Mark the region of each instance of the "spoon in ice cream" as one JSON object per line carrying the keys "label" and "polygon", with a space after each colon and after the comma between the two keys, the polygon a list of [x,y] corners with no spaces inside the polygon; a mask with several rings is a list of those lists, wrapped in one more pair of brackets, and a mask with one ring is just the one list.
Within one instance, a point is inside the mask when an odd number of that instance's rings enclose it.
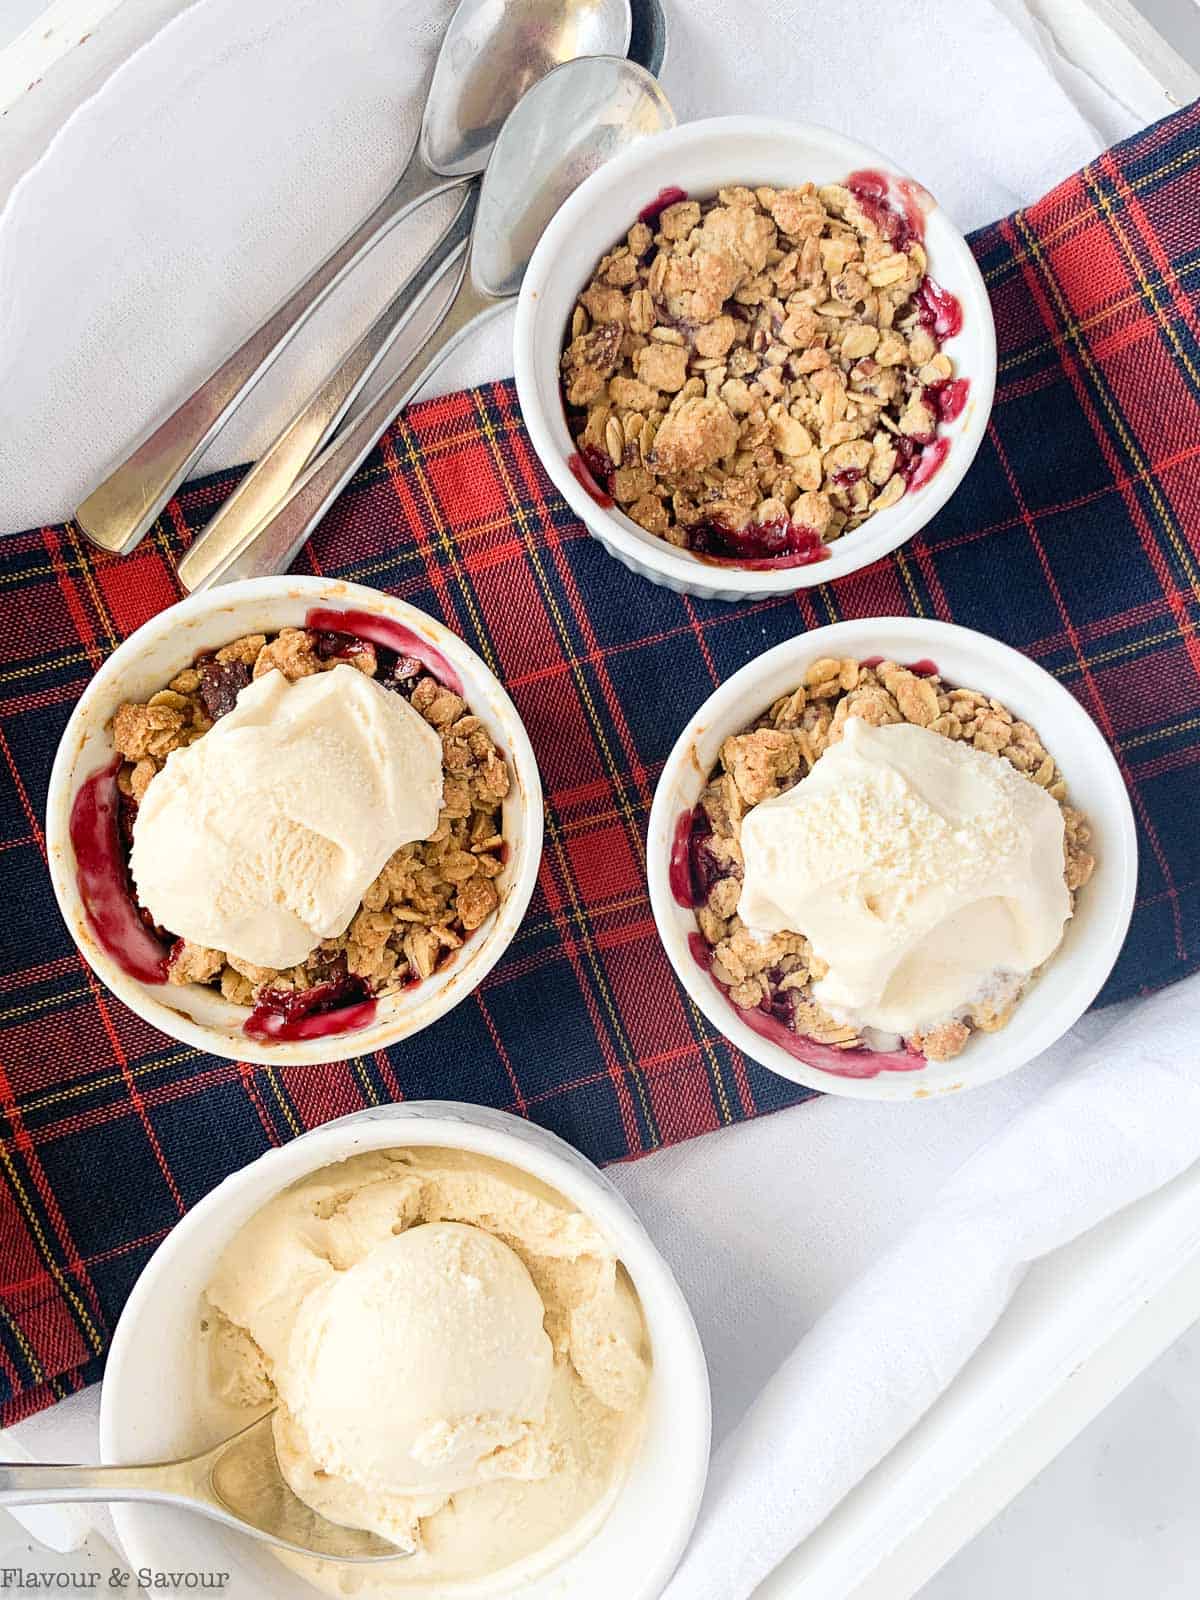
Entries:
{"label": "spoon in ice cream", "polygon": [[504,122],[485,172],[472,232],[469,258],[459,255],[445,271],[456,282],[454,295],[433,332],[375,400],[341,430],[299,478],[277,507],[219,561],[205,562],[204,585],[284,572],[310,532],[388,425],[456,346],[516,296],[533,251],[555,211],[588,175],[636,141],[675,126],[674,112],[653,75],[628,59],[594,55],[558,66],[526,93]]}
{"label": "spoon in ice cream", "polygon": [[395,1561],[412,1553],[371,1532],[334,1523],[321,1516],[293,1493],[279,1472],[272,1427],[272,1411],[211,1449],[183,1460],[138,1466],[95,1466],[0,1464],[0,1507],[68,1502],[151,1502],[194,1511],[249,1536],[297,1554],[352,1563]]}

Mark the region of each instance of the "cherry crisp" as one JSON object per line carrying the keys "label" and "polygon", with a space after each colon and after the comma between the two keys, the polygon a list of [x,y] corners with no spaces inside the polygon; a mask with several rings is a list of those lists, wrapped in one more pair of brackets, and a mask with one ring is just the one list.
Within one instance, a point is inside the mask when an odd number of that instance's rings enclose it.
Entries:
{"label": "cherry crisp", "polygon": [[883,176],[861,172],[836,185],[780,188],[733,186],[702,202],[668,190],[601,261],[576,304],[561,365],[568,424],[580,455],[573,468],[606,504],[614,501],[647,531],[711,559],[785,567],[823,558],[830,544],[932,477],[946,451],[937,426],[961,413],[968,391],[940,344],[962,325],[958,302],[927,276],[919,207],[894,208]]}
{"label": "cherry crisp", "polygon": [[[815,1001],[811,986],[826,970],[801,930],[764,935],[751,932],[737,914],[743,873],[740,828],[748,809],[803,780],[827,748],[839,741],[849,718],[860,716],[876,727],[907,721],[1005,760],[1059,803],[1064,817],[1064,878],[1071,897],[1091,878],[1095,863],[1089,849],[1090,831],[1084,815],[1067,803],[1065,780],[1034,729],[981,691],[948,686],[937,674],[884,661],[824,658],[810,666],[800,687],[776,700],[767,713],[744,731],[727,738],[692,817],[687,845],[688,889],[702,939],[703,962],[734,1004],[745,1011],[762,1010],[798,1035],[844,1052],[861,1049],[866,1042],[853,1027],[838,1022]],[[905,1041],[908,1049],[932,1061],[950,1060],[964,1048],[972,1030],[995,1031],[1008,1023],[1022,991],[1018,989],[1000,999],[990,999]]]}
{"label": "cherry crisp", "polygon": [[[347,663],[405,697],[442,738],[443,800],[437,829],[428,840],[398,848],[369,888],[344,935],[323,941],[301,965],[282,971],[254,966],[231,953],[175,940],[168,956],[167,977],[174,984],[211,984],[236,1005],[252,1005],[263,1000],[286,1012],[288,996],[340,1003],[356,997],[386,995],[431,974],[499,905],[495,881],[504,867],[501,804],[510,787],[510,770],[486,729],[461,698],[414,659],[348,634],[286,627],[274,635],[251,634],[198,658],[145,703],[122,703],[112,721],[114,741],[122,763],[117,773],[123,838],[128,849],[137,806],[172,751],[195,742],[235,705],[242,687],[275,668],[291,681]],[[157,930],[165,942],[174,938],[168,930]]]}

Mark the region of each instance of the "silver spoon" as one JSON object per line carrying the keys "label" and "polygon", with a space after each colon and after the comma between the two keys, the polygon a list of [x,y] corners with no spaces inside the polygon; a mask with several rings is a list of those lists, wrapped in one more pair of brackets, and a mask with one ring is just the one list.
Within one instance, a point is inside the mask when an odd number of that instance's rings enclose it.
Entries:
{"label": "silver spoon", "polygon": [[241,400],[308,317],[352,267],[400,221],[436,195],[465,187],[482,171],[506,113],[526,89],[557,64],[584,54],[626,51],[632,27],[628,0],[462,0],[448,27],[434,67],[417,146],[402,175],[371,213],[199,388],[166,418],[79,506],[74,516],[83,533],[99,547],[122,554],[133,548],[147,532],[170,497]]}
{"label": "silver spoon", "polygon": [[631,0],[632,24],[631,37],[627,52],[629,58],[637,62],[658,77],[664,64],[668,47],[668,24],[661,0]]}
{"label": "silver spoon", "polygon": [[214,583],[283,572],[318,521],[381,434],[452,349],[515,297],[534,248],[555,211],[588,175],[633,142],[674,126],[674,114],[655,78],[631,60],[592,56],[557,67],[523,97],[503,125],[483,180],[469,258],[446,270],[455,279],[455,292],[437,328],[386,387],[311,464],[277,508],[208,580]]}
{"label": "silver spoon", "polygon": [[330,436],[401,334],[407,330],[443,279],[446,268],[464,254],[476,208],[478,189],[472,184],[452,222],[366,331],[327,374],[318,389],[279,433],[200,532],[177,564],[177,576],[184,589],[193,593],[206,588],[228,560],[281,501],[312,458]]}
{"label": "silver spoon", "polygon": [[355,1563],[401,1560],[411,1553],[373,1533],[333,1523],[313,1510],[292,1492],[279,1471],[272,1430],[272,1411],[208,1451],[182,1460],[141,1466],[88,1466],[0,1464],[0,1506],[80,1502],[140,1501],[161,1503],[200,1513],[242,1533],[297,1554]]}
{"label": "silver spoon", "polygon": [[[189,593],[209,587],[258,526],[282,500],[289,489],[347,415],[402,333],[423,343],[429,332],[413,325],[416,314],[427,302],[445,270],[465,248],[475,209],[469,196],[439,240],[372,324],[326,375],[319,388],[278,434],[194,540],[177,565],[178,580]],[[659,0],[630,0],[632,26],[627,57],[658,77],[667,49],[667,21]]]}

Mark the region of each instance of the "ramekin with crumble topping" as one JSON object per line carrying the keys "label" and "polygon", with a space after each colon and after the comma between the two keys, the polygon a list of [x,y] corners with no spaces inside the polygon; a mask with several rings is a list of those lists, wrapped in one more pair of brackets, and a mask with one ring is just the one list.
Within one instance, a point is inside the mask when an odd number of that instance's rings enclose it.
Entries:
{"label": "ramekin with crumble topping", "polygon": [[962,306],[929,273],[919,192],[866,169],[833,184],[788,187],[728,185],[706,198],[666,189],[602,258],[576,301],[562,361],[562,392],[578,454],[576,472],[648,532],[712,561],[796,567],[826,558],[828,547],[930,480],[944,462],[948,442],[938,428],[962,414],[970,387],[941,344],[962,330]]}
{"label": "ramekin with crumble topping", "polygon": [[985,436],[996,378],[995,330],[987,289],[965,238],[932,196],[881,153],[816,124],[740,115],[692,122],[638,144],[590,176],[554,215],[532,257],[518,299],[513,348],[517,393],[532,445],[559,494],[605,550],[635,574],[679,592],[722,601],[794,592],[856,572],[901,546],[932,519],[960,485]]}
{"label": "ramekin with crumble topping", "polygon": [[[952,1008],[882,1050],[872,1044],[872,1031],[829,1011],[817,992],[831,965],[802,927],[765,932],[744,922],[742,825],[755,808],[804,782],[856,718],[875,728],[907,724],[1005,763],[1058,804],[1062,818],[1062,871],[1068,917],[1073,914],[1076,893],[1090,880],[1095,864],[1087,818],[1068,802],[1065,777],[1035,729],[981,690],[945,684],[930,661],[904,666],[890,660],[822,657],[807,666],[801,681],[745,729],[726,738],[696,806],[679,830],[671,880],[676,897],[694,908],[700,937],[692,950],[739,1010],[788,1048],[797,1037],[844,1054],[826,1058],[826,1070],[851,1074],[905,1069],[958,1056],[975,1030],[992,1032],[1008,1025],[1034,973],[1008,973],[978,993],[962,994]],[[889,853],[896,873],[904,869],[893,839],[883,841],[881,880],[888,879]],[[903,926],[894,926],[885,935],[896,941]],[[965,830],[949,830],[951,845]]]}
{"label": "ramekin with crumble topping", "polygon": [[828,626],[777,645],[739,670],[700,706],[667,758],[655,793],[648,833],[649,892],[655,922],[674,971],[705,1018],[739,1050],[785,1077],[837,1094],[887,1099],[920,1098],[979,1084],[1016,1068],[1054,1043],[1091,1003],[1112,968],[1128,926],[1136,884],[1136,829],[1117,762],[1079,702],[1041,667],[995,640],[954,625],[904,618],[870,618]]}
{"label": "ramekin with crumble topping", "polygon": [[[433,1023],[474,990],[517,932],[536,879],[542,836],[541,788],[532,748],[512,702],[484,663],[450,630],[409,604],[368,588],[320,577],[288,576],[236,583],[188,599],[144,624],[105,661],[86,689],[61,739],[47,798],[47,847],[55,896],[78,949],[107,986],[144,1021],[183,1043],[233,1059],[280,1063],[328,1062],[385,1048]],[[231,935],[181,940],[139,903],[137,888],[148,868],[147,899],[163,913],[181,904],[195,927]],[[283,820],[280,895],[270,896],[275,811]],[[181,837],[176,871],[170,841],[192,817],[197,837]],[[341,813],[331,767],[352,783]],[[204,897],[207,862],[226,892]],[[236,755],[243,763],[228,786],[224,776]],[[150,832],[132,827],[140,805]]]}

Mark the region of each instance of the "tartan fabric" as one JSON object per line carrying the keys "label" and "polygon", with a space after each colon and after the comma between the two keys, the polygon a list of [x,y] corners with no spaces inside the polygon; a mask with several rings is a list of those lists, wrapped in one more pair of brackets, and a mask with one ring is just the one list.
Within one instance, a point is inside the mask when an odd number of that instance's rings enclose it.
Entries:
{"label": "tartan fabric", "polygon": [[231,1170],[319,1122],[381,1100],[435,1096],[483,1101],[544,1122],[601,1162],[637,1154],[805,1099],[807,1092],[759,1069],[712,1031],[676,984],[654,932],[645,890],[644,827],[657,774],[682,723],[714,686],[757,652],[804,629],[849,616],[909,613],[970,624],[1020,647],[1078,695],[1113,745],[1136,804],[1143,868],[1131,934],[1101,1003],[1171,982],[1195,968],[1200,950],[1200,850],[1194,817],[1200,717],[1200,110],[1195,105],[1107,153],[1039,203],[979,233],[972,241],[994,303],[1000,351],[998,395],[989,434],[964,485],[922,537],[862,573],[798,595],[740,607],[683,598],[630,575],[585,534],[534,459],[509,382],[418,405],[391,429],[322,525],[299,567],[389,589],[457,629],[507,684],[534,740],[546,791],[546,851],[532,907],[505,960],[446,1020],[392,1051],[324,1068],[271,1069],[221,1062],[159,1036],[106,994],[74,951],[51,899],[41,818],[55,744],[87,679],[123,637],[178,596],[172,561],[234,484],[229,473],[187,486],[137,552],[121,561],[96,556],[70,524],[17,535],[0,545],[0,842],[5,888],[0,1010],[0,1412],[10,1422],[96,1378],[117,1314],[149,1254],[180,1215]]}

